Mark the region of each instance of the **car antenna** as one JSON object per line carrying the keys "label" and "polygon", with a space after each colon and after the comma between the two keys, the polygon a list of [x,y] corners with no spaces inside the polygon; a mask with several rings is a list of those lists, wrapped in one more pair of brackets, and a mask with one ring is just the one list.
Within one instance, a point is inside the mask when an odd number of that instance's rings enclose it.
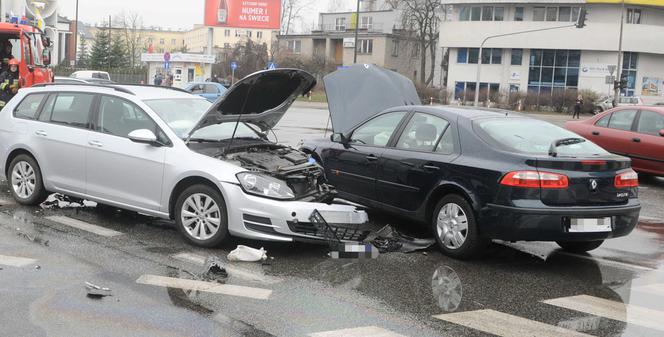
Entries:
{"label": "car antenna", "polygon": [[247,94],[246,94],[242,105],[234,128],[233,133],[228,145],[224,151],[223,150],[223,155],[225,155],[230,149],[233,143],[234,138],[243,113],[250,94],[253,87],[253,85],[252,85],[248,87]]}

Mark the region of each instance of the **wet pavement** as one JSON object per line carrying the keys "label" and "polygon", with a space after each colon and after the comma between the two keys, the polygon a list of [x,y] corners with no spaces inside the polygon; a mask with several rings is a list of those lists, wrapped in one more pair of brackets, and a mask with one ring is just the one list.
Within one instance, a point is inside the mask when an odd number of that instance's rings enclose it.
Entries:
{"label": "wet pavement", "polygon": [[[201,249],[183,242],[173,223],[123,211],[92,207],[53,209],[19,206],[11,201],[6,182],[0,182],[0,336],[433,336],[559,336],[563,335],[620,336],[664,336],[664,222],[664,178],[644,178],[640,192],[643,208],[641,222],[630,236],[609,241],[588,255],[562,253],[553,243],[494,243],[483,259],[460,261],[446,257],[433,248],[422,252],[381,254],[377,259],[337,260],[329,258],[327,246],[303,244],[282,244],[233,239],[216,249]],[[281,141],[294,145],[303,137],[321,137],[326,123],[324,110],[295,106],[275,131]],[[266,249],[270,258],[264,263],[227,262],[226,255],[239,244]],[[204,279],[206,257],[219,257],[230,275],[224,284]],[[378,213],[370,213],[376,229],[387,223],[413,235],[426,236],[428,231]],[[111,296],[96,298],[86,296],[85,281],[111,289]]]}

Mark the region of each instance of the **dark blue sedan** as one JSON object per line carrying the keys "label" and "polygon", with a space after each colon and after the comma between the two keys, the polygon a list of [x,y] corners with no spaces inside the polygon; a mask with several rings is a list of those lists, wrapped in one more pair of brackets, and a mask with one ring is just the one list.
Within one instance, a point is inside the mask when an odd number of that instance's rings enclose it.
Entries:
{"label": "dark blue sedan", "polygon": [[219,83],[213,82],[193,82],[185,87],[185,90],[197,95],[201,96],[207,99],[208,101],[213,102],[223,95],[228,89]]}

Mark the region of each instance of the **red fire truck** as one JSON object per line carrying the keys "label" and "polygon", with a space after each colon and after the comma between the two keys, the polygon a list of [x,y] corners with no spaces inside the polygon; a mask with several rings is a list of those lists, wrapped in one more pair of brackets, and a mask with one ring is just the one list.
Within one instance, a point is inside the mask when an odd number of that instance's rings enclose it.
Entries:
{"label": "red fire truck", "polygon": [[[29,87],[35,84],[53,82],[54,75],[50,67],[50,53],[51,41],[42,31],[35,27],[27,25],[4,22],[0,22],[0,61],[4,62],[4,60],[14,58],[19,61],[19,87]],[[7,65],[3,64],[3,71]]]}

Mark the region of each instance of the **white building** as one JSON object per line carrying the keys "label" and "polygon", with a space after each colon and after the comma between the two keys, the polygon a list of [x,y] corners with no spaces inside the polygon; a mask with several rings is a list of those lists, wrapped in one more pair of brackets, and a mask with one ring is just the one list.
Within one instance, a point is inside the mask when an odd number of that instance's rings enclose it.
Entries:
{"label": "white building", "polygon": [[[443,0],[448,6],[447,14],[440,26],[439,56],[447,48],[449,52],[449,65],[446,84],[448,89],[454,92],[455,98],[474,92],[478,59],[482,60],[481,88],[490,87],[492,92],[499,90],[503,94],[516,91],[537,93],[542,97],[570,89],[589,89],[605,96],[613,92],[613,84],[606,84],[610,66],[617,65],[621,6],[598,0],[511,1]],[[624,61],[620,70],[628,77],[628,88],[621,94],[641,96],[648,102],[664,100],[664,6],[633,5],[649,1],[628,0],[624,15],[625,19],[623,43]],[[487,41],[483,57],[479,57],[478,49],[484,38],[494,35],[574,24],[581,7],[587,8],[587,27],[581,29],[573,27],[494,38]],[[443,71],[438,71],[434,83],[442,83]]]}
{"label": "white building", "polygon": [[212,66],[215,62],[215,55],[180,53],[165,54],[159,53],[143,53],[140,60],[148,64],[148,80],[151,85],[154,78],[157,73],[168,74],[173,74],[173,86],[181,88],[185,87],[192,82],[202,82],[212,77]]}

